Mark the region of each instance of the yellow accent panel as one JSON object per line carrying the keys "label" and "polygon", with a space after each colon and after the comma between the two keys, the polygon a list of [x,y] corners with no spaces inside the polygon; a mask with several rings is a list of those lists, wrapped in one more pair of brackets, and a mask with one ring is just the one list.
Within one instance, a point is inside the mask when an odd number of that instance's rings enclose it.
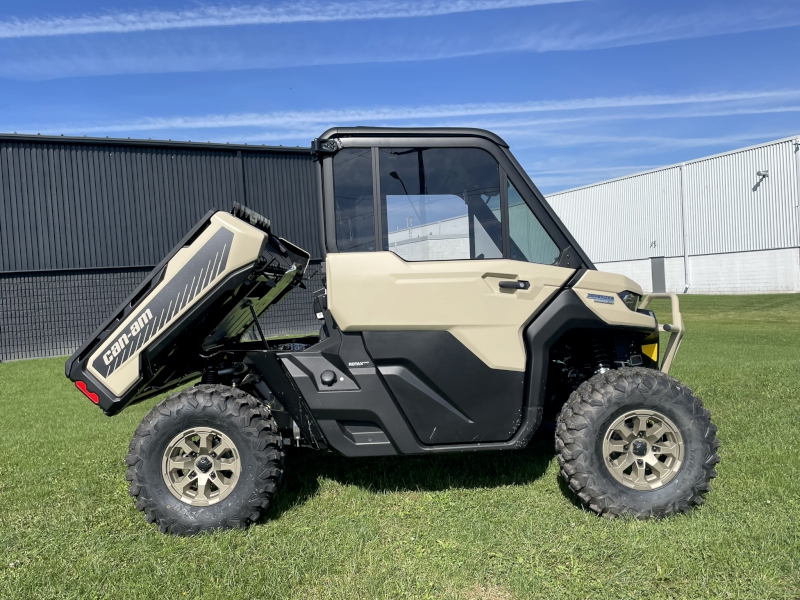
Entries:
{"label": "yellow accent panel", "polygon": [[642,346],[642,352],[652,360],[656,362],[658,361],[658,344],[647,344]]}
{"label": "yellow accent panel", "polygon": [[[211,217],[209,226],[188,246],[181,248],[169,262],[163,280],[147,295],[152,297],[164,288],[175,275],[213,235],[223,227],[234,232],[234,236],[225,269],[218,274],[220,279],[232,272],[256,260],[261,250],[266,234],[245,222],[227,213],[219,211]],[[210,285],[177,313],[162,328],[161,332],[148,340],[147,344],[141,347],[107,378],[93,368],[92,364],[105,346],[105,342],[99,346],[88,362],[88,370],[114,394],[120,398],[139,378],[139,355],[148,346],[153,344],[168,327],[169,323],[183,315],[216,286]],[[133,320],[139,314],[139,310],[134,310],[106,339],[111,340],[121,332],[125,331]],[[140,306],[144,307],[148,304],[146,299]]]}
{"label": "yellow accent panel", "polygon": [[[526,360],[522,334],[523,328],[540,306],[556,292],[574,273],[573,269],[507,260],[477,260],[406,262],[391,252],[331,253],[326,257],[328,305],[338,325],[345,331],[390,330],[447,330],[491,368],[524,372]],[[508,290],[499,288],[499,282],[506,280],[528,280],[532,286],[527,290]]]}

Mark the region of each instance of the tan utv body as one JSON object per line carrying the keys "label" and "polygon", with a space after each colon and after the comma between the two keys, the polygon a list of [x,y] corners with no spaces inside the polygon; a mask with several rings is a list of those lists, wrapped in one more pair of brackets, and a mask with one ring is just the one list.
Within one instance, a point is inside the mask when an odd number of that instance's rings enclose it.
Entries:
{"label": "tan utv body", "polygon": [[[266,340],[257,319],[303,281],[310,255],[272,232],[269,220],[237,204],[231,212],[212,211],[198,223],[132,295],[66,363],[67,377],[108,415],[199,378],[199,382],[164,399],[147,415],[131,443],[127,475],[138,506],[165,531],[184,533],[246,525],[258,519],[280,485],[287,447],[303,446],[355,457],[524,448],[543,421],[554,423],[561,475],[586,506],[601,515],[663,516],[687,510],[701,502],[718,461],[716,431],[698,397],[668,374],[684,332],[677,296],[652,294],[643,300],[640,286],[626,277],[597,271],[511,154],[506,144],[492,133],[472,129],[331,129],[312,144],[318,166],[325,245],[325,288],[317,293],[313,307],[320,324],[319,336]],[[646,304],[662,295],[672,302],[672,323],[659,325]],[[661,332],[670,334],[666,349],[659,349]]]}

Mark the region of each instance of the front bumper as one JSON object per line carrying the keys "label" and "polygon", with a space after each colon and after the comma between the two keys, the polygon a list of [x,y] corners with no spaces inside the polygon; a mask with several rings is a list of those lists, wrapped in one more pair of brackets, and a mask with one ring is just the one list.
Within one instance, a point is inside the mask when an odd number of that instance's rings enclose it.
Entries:
{"label": "front bumper", "polygon": [[646,309],[652,299],[669,299],[671,304],[671,323],[664,324],[660,324],[658,328],[660,332],[665,332],[670,334],[661,364],[661,371],[668,374],[676,355],[685,332],[685,329],[679,305],[679,299],[676,293],[651,293],[642,300],[639,307],[641,309]]}

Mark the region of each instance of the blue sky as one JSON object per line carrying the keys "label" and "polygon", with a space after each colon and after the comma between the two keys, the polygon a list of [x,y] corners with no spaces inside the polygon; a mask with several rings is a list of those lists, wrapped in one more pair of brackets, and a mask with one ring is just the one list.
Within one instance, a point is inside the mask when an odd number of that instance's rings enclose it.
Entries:
{"label": "blue sky", "polygon": [[545,193],[800,133],[800,0],[739,1],[549,0],[298,1],[257,3],[44,1],[4,2],[0,6],[0,131],[9,132],[187,140],[304,146],[331,125],[476,126],[499,132]]}

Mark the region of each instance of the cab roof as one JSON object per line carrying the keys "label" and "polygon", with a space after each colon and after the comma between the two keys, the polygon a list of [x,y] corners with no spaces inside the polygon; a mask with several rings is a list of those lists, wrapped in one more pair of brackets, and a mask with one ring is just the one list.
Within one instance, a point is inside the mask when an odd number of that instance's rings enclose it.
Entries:
{"label": "cab roof", "polygon": [[390,127],[360,127],[333,127],[324,132],[318,139],[325,140],[332,138],[355,137],[477,137],[486,139],[504,148],[510,147],[503,139],[494,133],[483,129],[475,128],[445,127],[400,128]]}

